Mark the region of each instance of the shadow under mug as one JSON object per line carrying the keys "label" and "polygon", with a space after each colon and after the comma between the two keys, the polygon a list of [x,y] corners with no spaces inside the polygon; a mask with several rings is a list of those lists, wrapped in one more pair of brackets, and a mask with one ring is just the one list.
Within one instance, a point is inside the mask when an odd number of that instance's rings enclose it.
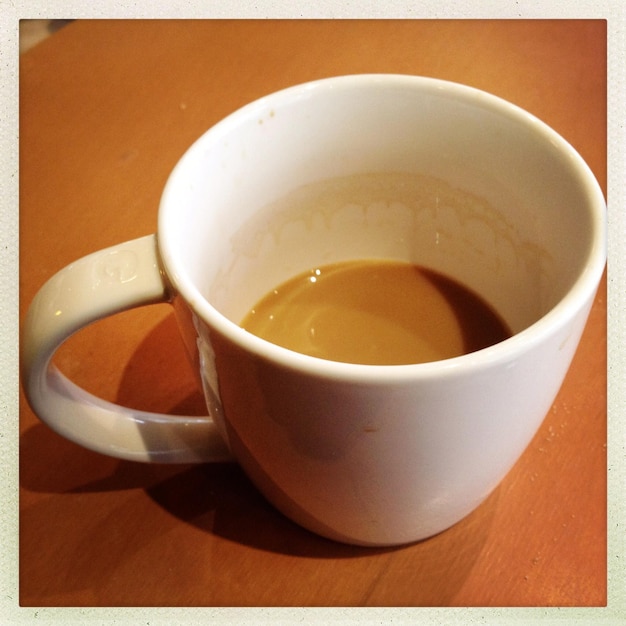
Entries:
{"label": "shadow under mug", "polygon": [[[214,126],[192,145],[173,170],[162,195],[157,233],[94,253],[61,270],[40,289],[31,306],[23,329],[22,366],[24,390],[35,413],[58,433],[90,449],[116,457],[145,462],[203,462],[236,460],[266,497],[285,514],[312,531],[339,541],[374,546],[408,543],[436,534],[465,517],[489,495],[524,451],[553,402],[579,342],[606,260],[606,205],[591,170],[568,143],[534,116],[499,98],[476,89],[436,79],[396,75],[359,75],[330,78],[289,88],[249,104]],[[413,262],[447,274],[477,292],[500,313],[513,331],[512,338],[467,355],[425,364],[381,366],[332,362],[292,352],[247,333],[237,323],[260,296],[295,274],[327,262],[376,257]],[[163,301],[173,303],[187,349],[204,390],[209,416],[190,418],[146,413],[103,401],[76,386],[50,363],[63,340],[92,321],[128,308]],[[310,202],[310,191],[327,181],[363,181],[338,194],[337,187]],[[280,204],[290,194],[299,201]]]}

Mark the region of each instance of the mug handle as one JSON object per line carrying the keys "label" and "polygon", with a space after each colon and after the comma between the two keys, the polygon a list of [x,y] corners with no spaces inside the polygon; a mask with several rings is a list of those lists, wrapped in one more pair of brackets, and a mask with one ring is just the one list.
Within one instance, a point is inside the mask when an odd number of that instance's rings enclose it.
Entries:
{"label": "mug handle", "polygon": [[89,449],[111,456],[127,460],[163,463],[188,463],[230,461],[232,456],[215,423],[210,417],[181,417],[129,409],[94,396],[67,379],[51,362],[55,352],[70,335],[98,319],[140,306],[171,301],[171,293],[160,265],[155,235],[149,235],[88,255],[69,265],[48,280],[36,295],[28,311],[24,326],[21,349],[21,364],[24,390],[30,405],[41,420],[62,436]]}

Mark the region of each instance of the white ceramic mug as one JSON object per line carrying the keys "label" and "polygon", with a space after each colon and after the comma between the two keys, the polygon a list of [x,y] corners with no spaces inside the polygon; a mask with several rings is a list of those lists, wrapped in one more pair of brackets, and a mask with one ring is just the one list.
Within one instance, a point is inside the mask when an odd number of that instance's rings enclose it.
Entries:
{"label": "white ceramic mug", "polygon": [[[156,462],[206,462],[235,458],[266,497],[288,516],[310,530],[335,540],[364,545],[398,545],[428,537],[458,522],[489,495],[524,451],[554,400],[574,354],[605,265],[605,201],[588,166],[567,142],[536,118],[499,98],[468,87],[434,79],[394,75],[360,75],[327,79],[283,90],[246,106],[213,127],[190,148],[173,171],[161,198],[158,233],[92,254],[61,270],[37,294],[26,320],[22,345],[23,381],[30,404],[41,419],[60,434],[93,450],[125,459]],[[503,316],[515,334],[501,343],[461,357],[425,364],[393,366],[356,365],[322,360],[288,351],[245,332],[237,323],[260,296],[293,275],[323,262],[382,256],[420,263],[449,275],[481,294]],[[54,352],[68,336],[94,320],[131,307],[163,301],[173,302],[183,335],[204,387],[209,417],[187,418],[143,413],[102,401],[74,385],[50,364]],[[262,209],[306,184],[362,173],[412,174],[444,183],[429,207],[392,190],[382,202],[360,197],[302,215],[288,211],[260,219]],[[454,201],[455,189],[463,189],[465,201]]]}

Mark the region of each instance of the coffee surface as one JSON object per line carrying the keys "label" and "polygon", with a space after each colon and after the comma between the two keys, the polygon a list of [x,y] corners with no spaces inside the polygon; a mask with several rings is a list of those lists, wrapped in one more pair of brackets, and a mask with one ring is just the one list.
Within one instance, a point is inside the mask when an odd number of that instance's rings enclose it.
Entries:
{"label": "coffee surface", "polygon": [[342,362],[377,365],[392,365],[422,363],[455,357],[498,343],[512,334],[496,312],[476,294],[454,280],[431,270],[407,263],[381,260],[361,260],[338,263],[317,268],[294,277],[266,294],[248,313],[241,323],[243,328],[277,345],[315,357]]}

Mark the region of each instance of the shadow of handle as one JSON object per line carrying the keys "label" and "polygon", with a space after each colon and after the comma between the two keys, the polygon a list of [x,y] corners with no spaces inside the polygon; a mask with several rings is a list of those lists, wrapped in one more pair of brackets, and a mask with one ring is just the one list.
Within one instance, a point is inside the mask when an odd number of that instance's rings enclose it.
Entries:
{"label": "shadow of handle", "polygon": [[161,272],[155,235],[150,235],[93,253],[69,265],[50,278],[35,296],[26,317],[21,346],[22,381],[27,399],[37,416],[59,434],[91,450],[126,460],[167,463],[214,462],[232,460],[232,456],[211,417],[181,417],[129,409],[94,396],[67,379],[51,362],[55,352],[69,336],[96,320],[139,306],[170,301],[170,292]]}

